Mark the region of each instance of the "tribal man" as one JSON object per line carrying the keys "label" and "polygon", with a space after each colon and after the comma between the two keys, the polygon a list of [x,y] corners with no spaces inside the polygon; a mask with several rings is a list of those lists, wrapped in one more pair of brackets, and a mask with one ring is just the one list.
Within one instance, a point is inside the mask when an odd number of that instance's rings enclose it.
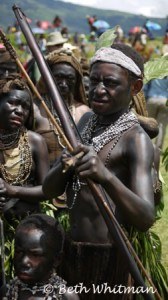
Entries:
{"label": "tribal man", "polygon": [[[76,124],[87,111],[90,111],[89,107],[86,104],[86,97],[82,80],[82,70],[80,64],[76,58],[70,50],[63,49],[59,50],[56,50],[50,53],[46,59],[49,66],[59,89],[61,95],[71,113],[73,119]],[[44,109],[41,104],[37,102],[35,113],[35,131],[41,134],[44,138],[46,142],[48,149],[49,154],[50,166],[52,166],[55,160],[60,154],[64,146],[59,137],[57,131],[54,126],[53,126]],[[37,85],[37,86],[44,99],[46,104],[56,120],[59,122],[58,117],[56,113],[42,77]]]}
{"label": "tribal man", "polygon": [[[142,89],[143,81],[143,61],[140,55],[133,49],[125,44],[118,44],[99,49],[91,60],[89,101],[94,113],[87,118],[83,116],[78,126],[81,133],[83,144],[79,144],[71,154],[65,151],[55,165],[49,172],[44,182],[43,189],[46,196],[50,198],[62,194],[66,189],[70,218],[70,231],[65,246],[65,259],[60,274],[71,284],[81,283],[90,288],[96,287],[106,283],[112,288],[122,286],[126,287],[131,285],[128,266],[119,252],[90,191],[86,184],[85,179],[90,179],[102,186],[109,204],[121,226],[128,230],[132,226],[141,231],[146,231],[151,227],[154,221],[154,199],[152,173],[152,167],[154,155],[153,145],[149,137],[140,125],[136,116],[129,108],[132,97]],[[132,299],[130,294],[123,293],[104,293],[96,294],[92,289],[89,297],[85,289],[81,295],[81,299]],[[65,172],[65,163],[70,155],[74,156],[80,153],[69,170]]]}

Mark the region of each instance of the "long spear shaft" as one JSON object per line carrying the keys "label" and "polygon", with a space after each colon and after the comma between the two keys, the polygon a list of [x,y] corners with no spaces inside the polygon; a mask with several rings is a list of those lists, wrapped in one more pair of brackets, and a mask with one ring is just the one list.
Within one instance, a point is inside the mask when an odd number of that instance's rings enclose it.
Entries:
{"label": "long spear shaft", "polygon": [[22,64],[17,56],[15,49],[14,49],[9,40],[5,35],[1,29],[0,30],[0,35],[2,42],[3,40],[4,45],[9,52],[10,56],[14,59],[19,68],[21,72],[25,77],[32,91],[41,103],[51,121],[56,128],[58,132],[58,133],[63,139],[69,151],[72,151],[73,148],[72,147],[65,135],[62,129],[59,125],[50,111],[47,106],[45,102],[35,86],[32,81]]}
{"label": "long spear shaft", "polygon": [[[42,54],[38,46],[37,45],[30,28],[26,21],[25,17],[19,8],[14,4],[13,9],[15,14],[23,33],[32,52],[36,60],[38,66],[41,73],[44,78],[45,82],[50,94],[50,96],[53,102],[54,107],[57,112],[67,137],[71,142],[73,148],[77,146],[78,141],[76,136],[71,125],[70,127],[67,120],[69,120],[68,111],[58,91],[55,83]],[[145,291],[147,288],[145,284],[135,262],[127,248],[122,236],[117,228],[115,223],[113,220],[116,216],[111,216],[106,208],[107,204],[105,204],[105,200],[100,192],[99,186],[95,184],[91,181],[87,179],[87,182],[92,192],[98,206],[110,231],[112,234],[120,250],[126,259],[127,259],[130,271],[136,283],[136,286],[141,286]],[[153,299],[152,294],[143,294],[144,299]],[[156,299],[161,299],[161,296]],[[78,136],[79,140],[81,138]]]}
{"label": "long spear shaft", "polygon": [[[58,113],[60,120],[61,123],[66,136],[71,142],[72,148],[76,147],[77,143],[76,137],[74,131],[75,133],[75,129],[73,130],[72,131],[72,127],[74,127],[74,124],[70,123],[70,118],[67,107],[63,100],[62,100],[59,92],[57,88],[54,80],[52,75],[50,71],[44,58],[38,46],[30,28],[26,20],[24,15],[19,8],[15,5],[14,4],[13,9],[15,14],[23,33],[25,36],[32,53],[33,53],[34,57],[38,58],[38,60],[36,60],[38,67],[50,94],[50,96],[53,102],[54,107]],[[66,122],[65,124],[65,120],[66,118]]]}

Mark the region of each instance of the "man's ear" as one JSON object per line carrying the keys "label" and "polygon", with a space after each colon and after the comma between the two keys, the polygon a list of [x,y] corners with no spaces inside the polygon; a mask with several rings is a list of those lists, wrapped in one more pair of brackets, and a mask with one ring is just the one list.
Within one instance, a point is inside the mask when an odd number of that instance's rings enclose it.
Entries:
{"label": "man's ear", "polygon": [[132,82],[131,86],[131,90],[132,96],[134,96],[139,93],[143,86],[143,82],[142,79],[138,78],[140,79],[136,79],[136,80]]}

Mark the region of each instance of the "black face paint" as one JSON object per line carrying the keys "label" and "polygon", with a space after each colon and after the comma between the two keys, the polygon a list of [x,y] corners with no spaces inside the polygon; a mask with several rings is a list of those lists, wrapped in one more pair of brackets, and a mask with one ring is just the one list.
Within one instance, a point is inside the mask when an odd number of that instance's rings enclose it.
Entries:
{"label": "black face paint", "polygon": [[3,129],[14,130],[14,128],[17,128],[23,126],[28,118],[30,111],[31,104],[31,100],[29,92],[26,90],[11,90],[10,92],[5,94],[1,94],[0,99],[0,128]]}

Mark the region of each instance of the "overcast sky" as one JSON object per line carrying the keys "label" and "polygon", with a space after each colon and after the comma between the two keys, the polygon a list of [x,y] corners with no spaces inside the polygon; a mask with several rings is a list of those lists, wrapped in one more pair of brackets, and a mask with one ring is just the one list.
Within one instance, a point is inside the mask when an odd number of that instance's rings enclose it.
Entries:
{"label": "overcast sky", "polygon": [[168,14],[168,0],[69,0],[65,2],[71,2],[71,3],[94,7],[107,9],[116,10],[133,13],[138,14],[142,14],[146,16],[158,17],[165,18]]}

